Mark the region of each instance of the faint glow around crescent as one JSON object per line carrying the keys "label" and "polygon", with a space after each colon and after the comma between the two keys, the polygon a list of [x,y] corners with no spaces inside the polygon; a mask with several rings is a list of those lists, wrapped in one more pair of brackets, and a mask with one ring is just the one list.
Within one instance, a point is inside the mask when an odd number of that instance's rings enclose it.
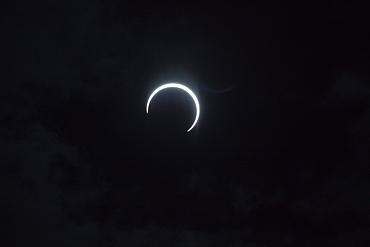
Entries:
{"label": "faint glow around crescent", "polygon": [[165,84],[157,88],[150,96],[147,102],[146,111],[148,114],[149,110],[149,106],[152,99],[158,92],[164,89],[169,88],[178,88],[183,90],[187,92],[193,99],[195,103],[196,107],[196,116],[195,120],[192,125],[187,131],[188,132],[193,129],[197,122],[199,118],[200,112],[200,108],[198,100],[196,96],[190,89],[183,85],[176,83],[167,83],[169,84]]}

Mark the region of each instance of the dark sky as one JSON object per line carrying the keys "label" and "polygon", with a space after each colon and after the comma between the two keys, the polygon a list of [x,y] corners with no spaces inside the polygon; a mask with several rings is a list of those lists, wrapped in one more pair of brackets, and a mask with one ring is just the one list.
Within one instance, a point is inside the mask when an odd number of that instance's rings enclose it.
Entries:
{"label": "dark sky", "polygon": [[[319,4],[280,3],[248,1],[201,4],[181,3],[174,1],[127,1],[109,0],[22,1],[14,0],[1,7],[0,52],[0,240],[0,246],[130,246],[229,247],[296,246],[364,246],[370,242],[370,131],[370,25],[369,4],[337,1],[323,1]],[[201,113],[199,121],[193,130],[187,133],[195,115],[194,103],[186,93],[173,89],[161,92],[154,98],[150,114],[145,113],[146,102],[151,92],[160,85],[169,82],[182,83],[192,89],[200,101]]]}

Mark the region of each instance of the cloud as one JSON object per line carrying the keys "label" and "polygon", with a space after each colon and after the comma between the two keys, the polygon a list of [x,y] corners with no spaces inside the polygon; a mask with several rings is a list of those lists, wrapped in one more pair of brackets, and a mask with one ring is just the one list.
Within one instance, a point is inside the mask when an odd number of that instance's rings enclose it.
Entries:
{"label": "cloud", "polygon": [[[64,143],[53,133],[47,130],[42,126],[35,124],[28,126],[23,126],[26,132],[24,137],[7,140],[2,139],[0,143],[2,158],[1,166],[2,172],[0,191],[3,209],[1,213],[2,223],[2,238],[3,243],[19,246],[23,245],[54,246],[75,246],[66,235],[71,234],[72,229],[81,228],[81,224],[86,224],[88,216],[85,212],[88,201],[96,199],[100,189],[90,185],[89,176],[89,169],[86,163],[78,157],[77,149]],[[92,239],[86,239],[82,235],[74,238],[79,242],[85,244]]]}

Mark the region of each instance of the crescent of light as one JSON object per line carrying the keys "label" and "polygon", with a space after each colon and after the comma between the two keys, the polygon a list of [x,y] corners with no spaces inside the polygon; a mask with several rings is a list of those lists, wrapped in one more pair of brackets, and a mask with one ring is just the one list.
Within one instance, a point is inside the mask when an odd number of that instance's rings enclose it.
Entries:
{"label": "crescent of light", "polygon": [[187,92],[193,99],[195,103],[196,107],[196,116],[194,121],[192,125],[187,131],[188,132],[193,129],[197,122],[199,118],[200,112],[200,108],[198,100],[196,96],[190,89],[183,85],[176,83],[167,83],[169,84],[165,84],[157,88],[150,96],[147,103],[146,110],[147,114],[149,111],[149,106],[152,99],[158,92],[164,89],[169,88],[178,88],[183,90]]}

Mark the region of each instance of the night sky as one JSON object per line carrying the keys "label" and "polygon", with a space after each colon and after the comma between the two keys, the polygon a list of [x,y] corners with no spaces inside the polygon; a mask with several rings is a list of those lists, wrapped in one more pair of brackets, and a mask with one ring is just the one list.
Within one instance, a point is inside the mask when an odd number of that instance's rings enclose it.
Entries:
{"label": "night sky", "polygon": [[[318,4],[279,3],[282,1],[227,1],[207,4],[173,1],[130,1],[108,0],[21,1],[15,0],[0,8],[0,246],[161,246],[197,247],[338,246],[367,246],[370,238],[370,2],[322,1]],[[199,121],[193,130],[186,132],[195,118],[195,106],[190,96],[181,90],[169,89],[162,91],[153,99],[149,114],[144,111],[148,97],[158,86],[170,82],[183,83],[198,96],[201,109]]]}

